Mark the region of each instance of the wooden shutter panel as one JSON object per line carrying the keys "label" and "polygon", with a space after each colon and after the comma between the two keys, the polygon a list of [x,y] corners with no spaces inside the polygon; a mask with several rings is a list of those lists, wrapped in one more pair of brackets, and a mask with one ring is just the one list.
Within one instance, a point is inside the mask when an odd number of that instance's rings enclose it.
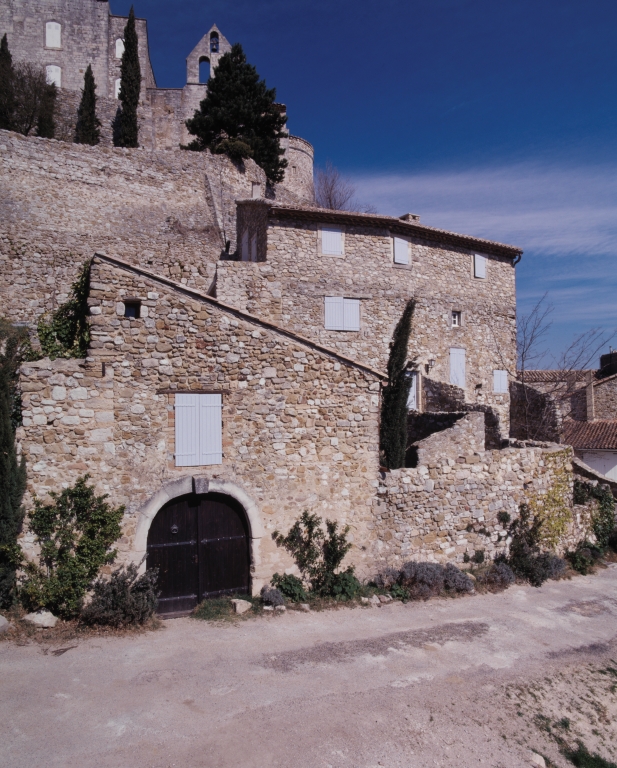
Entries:
{"label": "wooden shutter panel", "polygon": [[494,393],[508,393],[508,380],[507,371],[503,370],[494,370]]}
{"label": "wooden shutter panel", "polygon": [[465,367],[465,350],[458,348],[450,348],[450,383],[461,388],[465,388],[465,380],[466,376]]}
{"label": "wooden shutter panel", "polygon": [[222,464],[222,396],[217,394],[198,395],[199,401],[199,465]]}
{"label": "wooden shutter panel", "polygon": [[175,399],[175,466],[199,466],[199,432],[198,401],[199,395],[183,394],[176,394]]}
{"label": "wooden shutter panel", "polygon": [[486,257],[479,254],[474,254],[474,276],[477,278],[486,278]]}
{"label": "wooden shutter panel", "polygon": [[341,297],[325,297],[325,328],[329,330],[344,330],[344,299]]}
{"label": "wooden shutter panel", "polygon": [[332,255],[343,255],[342,236],[342,232],[340,229],[329,227],[322,227],[322,253]]}
{"label": "wooden shutter panel", "polygon": [[394,237],[394,263],[409,265],[409,246],[408,241],[398,237]]}
{"label": "wooden shutter panel", "polygon": [[356,299],[344,299],[343,302],[344,324],[344,330],[349,331],[360,331],[360,300]]}

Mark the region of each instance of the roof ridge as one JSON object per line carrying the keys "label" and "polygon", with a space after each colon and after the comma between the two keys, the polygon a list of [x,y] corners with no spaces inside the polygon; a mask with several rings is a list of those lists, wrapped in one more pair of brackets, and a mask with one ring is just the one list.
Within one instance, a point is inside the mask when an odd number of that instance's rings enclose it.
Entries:
{"label": "roof ridge", "polygon": [[347,365],[349,365],[366,372],[382,380],[387,380],[387,376],[381,372],[310,340],[292,331],[285,329],[251,314],[220,301],[195,289],[120,259],[101,252],[95,252],[94,257],[164,284],[171,288],[217,307],[229,313],[291,339],[310,348],[333,357]]}

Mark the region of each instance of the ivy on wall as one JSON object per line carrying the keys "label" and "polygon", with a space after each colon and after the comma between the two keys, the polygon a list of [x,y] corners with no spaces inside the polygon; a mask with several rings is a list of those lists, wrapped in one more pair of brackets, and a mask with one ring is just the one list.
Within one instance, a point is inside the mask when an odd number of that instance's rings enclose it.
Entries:
{"label": "ivy on wall", "polygon": [[578,505],[586,505],[590,502],[596,502],[591,515],[591,526],[599,546],[603,547],[607,546],[612,533],[615,529],[615,500],[610,489],[606,486],[575,480],[574,485],[574,503]]}
{"label": "ivy on wall", "polygon": [[547,471],[552,477],[552,484],[545,494],[536,493],[527,500],[527,506],[534,519],[541,520],[540,542],[544,548],[556,549],[568,532],[569,525],[573,522],[572,505],[572,473],[569,467],[569,460],[571,456],[571,449],[545,455],[544,460]]}
{"label": "ivy on wall", "polygon": [[90,272],[91,260],[85,262],[77,279],[72,285],[69,299],[56,310],[53,314],[41,316],[38,323],[37,330],[41,351],[33,352],[29,359],[40,359],[44,357],[49,357],[53,360],[57,358],[85,358],[90,341],[90,332],[88,320],[89,309],[88,304],[88,299],[90,284]]}

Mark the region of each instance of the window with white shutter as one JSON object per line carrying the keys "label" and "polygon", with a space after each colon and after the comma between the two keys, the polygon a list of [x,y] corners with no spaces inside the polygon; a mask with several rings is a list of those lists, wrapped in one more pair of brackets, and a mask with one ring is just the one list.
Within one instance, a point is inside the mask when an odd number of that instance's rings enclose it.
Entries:
{"label": "window with white shutter", "polygon": [[332,227],[322,227],[322,253],[328,255],[343,255],[343,234],[341,229]]}
{"label": "window with white shutter", "polygon": [[124,52],[125,48],[124,40],[121,38],[117,38],[115,44],[115,59],[121,59]]}
{"label": "window with white shutter", "polygon": [[407,409],[417,411],[418,409],[418,373],[414,371],[408,373],[411,383],[407,403]]}
{"label": "window with white shutter", "polygon": [[474,274],[475,278],[479,278],[483,279],[486,278],[486,262],[487,260],[485,256],[478,254],[474,254]]}
{"label": "window with white shutter", "polygon": [[48,84],[53,84],[60,89],[61,85],[61,67],[54,65],[48,65],[46,68],[46,79]]}
{"label": "window with white shutter", "polygon": [[180,467],[222,464],[222,396],[218,394],[176,394],[175,399],[175,464]]}
{"label": "window with white shutter", "polygon": [[341,297],[325,297],[325,327],[327,330],[348,331],[360,331],[360,299],[349,299]]}
{"label": "window with white shutter", "polygon": [[461,388],[465,388],[466,384],[465,357],[465,350],[460,348],[450,348],[450,383]]}
{"label": "window with white shutter", "polygon": [[409,265],[409,244],[407,240],[397,237],[393,237],[394,263],[398,264]]}
{"label": "window with white shutter", "polygon": [[503,370],[494,370],[493,373],[494,382],[493,391],[496,393],[508,393],[508,378],[507,371]]}
{"label": "window with white shutter", "polygon": [[61,24],[51,21],[46,23],[46,42],[45,44],[47,48],[61,48]]}

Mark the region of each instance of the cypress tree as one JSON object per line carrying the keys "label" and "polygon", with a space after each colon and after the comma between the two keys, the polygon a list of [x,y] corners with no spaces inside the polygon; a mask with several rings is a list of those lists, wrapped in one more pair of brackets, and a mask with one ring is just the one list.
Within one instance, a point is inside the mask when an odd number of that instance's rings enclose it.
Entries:
{"label": "cypress tree", "polygon": [[84,86],[78,112],[75,137],[74,142],[93,146],[99,144],[100,140],[100,133],[99,129],[101,124],[96,115],[96,85],[91,65],[89,64],[85,73],[84,80]]}
{"label": "cypress tree", "polygon": [[13,117],[15,106],[14,79],[14,73],[11,54],[8,45],[7,35],[5,33],[0,42],[0,129],[13,130]]}
{"label": "cypress tree", "polygon": [[38,117],[37,122],[37,136],[52,139],[55,135],[55,109],[57,94],[57,87],[53,84],[47,84],[42,92]]}
{"label": "cypress tree", "polygon": [[408,303],[395,329],[390,347],[390,352],[387,369],[388,375],[388,383],[383,392],[382,399],[380,434],[380,447],[385,466],[391,469],[404,468],[407,443],[407,405],[411,384],[411,379],[408,373],[414,366],[407,363],[408,345],[416,302],[412,299]]}
{"label": "cypress tree", "polygon": [[131,7],[127,24],[124,31],[124,50],[121,62],[121,80],[119,98],[121,104],[117,118],[114,140],[115,146],[131,148],[138,148],[138,128],[137,111],[141,86],[141,74],[138,49],[138,36],[136,31],[134,9]]}
{"label": "cypress tree", "polygon": [[15,441],[15,429],[18,416],[16,385],[17,373],[24,336],[5,321],[0,320],[0,607],[10,607],[15,597],[16,569],[20,560],[20,552],[17,541],[23,519],[21,504],[26,482],[25,462],[17,460]]}
{"label": "cypress tree", "polygon": [[197,137],[187,148],[197,150],[209,149],[213,152],[227,154],[234,160],[251,157],[263,168],[269,181],[275,183],[282,181],[287,163],[282,157],[284,153],[279,140],[284,137],[285,117],[275,103],[276,91],[266,87],[265,81],[261,80],[254,66],[248,64],[241,45],[236,43],[229,52],[221,56],[214,77],[209,78],[206,98],[201,102],[199,110],[186,123],[189,132]]}

